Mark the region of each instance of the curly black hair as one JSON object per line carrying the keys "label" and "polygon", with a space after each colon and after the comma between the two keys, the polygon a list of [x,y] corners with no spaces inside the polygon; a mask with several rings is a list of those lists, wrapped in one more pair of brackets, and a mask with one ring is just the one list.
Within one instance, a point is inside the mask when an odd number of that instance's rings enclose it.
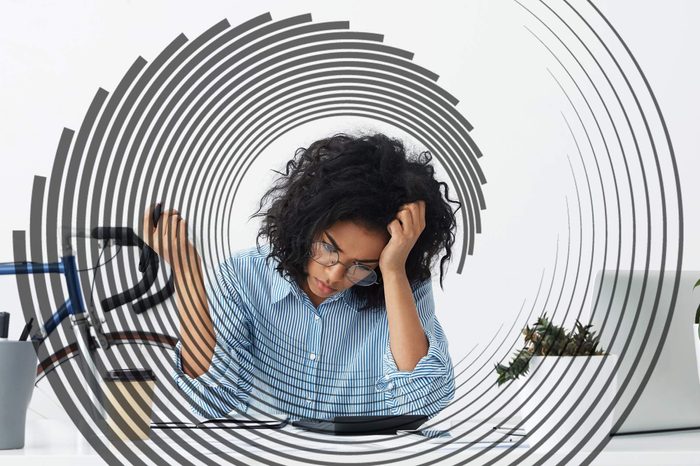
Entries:
{"label": "curly black hair", "polygon": [[[428,151],[407,158],[403,144],[400,140],[380,134],[355,137],[344,134],[337,134],[331,137],[314,142],[307,149],[301,148],[296,151],[294,158],[287,163],[285,172],[275,171],[280,176],[261,199],[259,208],[252,217],[263,217],[256,241],[259,248],[261,237],[270,243],[269,259],[277,259],[276,271],[300,285],[306,280],[306,266],[312,241],[323,231],[339,221],[352,221],[371,231],[387,232],[387,227],[403,204],[422,200],[426,202],[425,227],[407,258],[406,267],[407,276],[412,285],[429,278],[436,258],[443,248],[445,252],[440,261],[440,287],[455,238],[456,221],[455,212],[462,206],[459,202],[449,199],[448,185],[435,179],[431,155]],[[384,291],[381,279],[381,270],[377,270],[380,283],[366,287],[355,286],[350,290],[364,303],[360,309],[378,308],[384,304]],[[459,204],[454,213],[449,203]],[[269,201],[269,209],[262,210]]]}

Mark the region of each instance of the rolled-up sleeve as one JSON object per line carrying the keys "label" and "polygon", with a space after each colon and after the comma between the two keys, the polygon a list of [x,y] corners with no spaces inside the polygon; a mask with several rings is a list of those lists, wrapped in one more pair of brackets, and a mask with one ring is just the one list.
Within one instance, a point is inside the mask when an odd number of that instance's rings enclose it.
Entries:
{"label": "rolled-up sleeve", "polygon": [[174,378],[177,385],[187,398],[192,410],[195,414],[209,418],[223,417],[232,411],[246,412],[251,388],[253,363],[251,349],[251,330],[249,317],[239,292],[240,287],[235,272],[234,263],[230,259],[221,265],[215,285],[211,287],[208,293],[210,311],[216,336],[216,344],[209,370],[195,379],[182,372],[181,341],[175,347],[175,369]]}
{"label": "rolled-up sleeve", "polygon": [[376,389],[384,392],[386,404],[394,414],[423,414],[432,417],[445,407],[454,396],[455,387],[453,369],[446,338],[443,330],[435,316],[431,281],[427,280],[416,287],[413,292],[420,320],[429,343],[428,353],[421,359],[412,371],[399,371],[390,349],[389,339],[387,340],[383,358],[383,376],[376,382]]}

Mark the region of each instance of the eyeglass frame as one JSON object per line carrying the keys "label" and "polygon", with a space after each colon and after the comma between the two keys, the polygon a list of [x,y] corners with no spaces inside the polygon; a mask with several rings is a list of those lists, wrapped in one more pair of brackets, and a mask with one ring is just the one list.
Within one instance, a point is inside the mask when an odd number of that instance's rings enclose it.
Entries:
{"label": "eyeglass frame", "polygon": [[[308,256],[315,262],[325,267],[331,267],[335,265],[340,264],[345,267],[345,272],[344,277],[354,284],[363,287],[375,285],[380,283],[378,274],[375,269],[372,269],[368,266],[360,262],[355,261],[351,266],[349,266],[339,260],[339,252],[336,247],[332,244],[322,240],[312,241]],[[313,257],[313,244],[318,243],[329,246],[336,255],[336,261],[333,263],[328,265],[320,262]],[[374,280],[372,283],[364,284],[360,284],[355,282],[349,278],[348,273],[351,267],[357,267],[362,266],[370,270],[371,273],[368,277],[374,274]]]}

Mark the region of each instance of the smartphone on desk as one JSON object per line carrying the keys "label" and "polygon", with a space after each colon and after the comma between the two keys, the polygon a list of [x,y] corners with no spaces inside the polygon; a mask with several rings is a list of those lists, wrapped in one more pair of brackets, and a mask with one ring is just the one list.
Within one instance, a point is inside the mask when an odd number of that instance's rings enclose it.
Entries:
{"label": "smartphone on desk", "polygon": [[336,416],[329,419],[302,419],[291,422],[293,426],[313,432],[334,435],[396,435],[398,431],[413,431],[418,429],[420,425],[424,424],[429,418],[424,415],[363,415],[359,416]]}

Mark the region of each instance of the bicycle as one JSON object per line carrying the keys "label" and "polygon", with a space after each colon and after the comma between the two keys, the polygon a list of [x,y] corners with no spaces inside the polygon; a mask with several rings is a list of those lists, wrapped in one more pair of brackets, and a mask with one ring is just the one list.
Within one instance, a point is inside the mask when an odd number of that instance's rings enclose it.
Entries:
{"label": "bicycle", "polygon": [[[130,227],[95,227],[88,234],[65,229],[62,233],[63,254],[59,262],[48,263],[28,262],[13,262],[0,264],[0,275],[39,274],[59,273],[64,275],[68,291],[68,299],[30,336],[36,349],[57,329],[66,318],[70,319],[77,341],[62,348],[40,361],[37,367],[37,375],[35,385],[49,373],[67,361],[83,353],[83,368],[95,375],[94,380],[100,379],[94,360],[93,353],[99,349],[107,351],[112,345],[125,344],[142,344],[153,345],[168,349],[174,348],[178,339],[170,335],[138,330],[125,330],[113,332],[105,332],[102,327],[105,322],[98,313],[92,301],[86,306],[81,290],[79,272],[71,241],[73,237],[89,237],[93,239],[105,241],[103,249],[107,248],[110,241],[120,248],[109,261],[120,253],[122,247],[136,247],[140,249],[139,270],[143,276],[136,285],[116,295],[102,299],[100,303],[103,313],[109,312],[124,305],[128,306],[135,314],[140,314],[170,298],[174,292],[174,285],[172,275],[168,278],[166,285],[155,293],[145,297],[157,279],[160,261],[157,254]],[[95,269],[108,263],[99,264],[98,259]],[[154,220],[159,213],[159,209],[154,214]]]}

